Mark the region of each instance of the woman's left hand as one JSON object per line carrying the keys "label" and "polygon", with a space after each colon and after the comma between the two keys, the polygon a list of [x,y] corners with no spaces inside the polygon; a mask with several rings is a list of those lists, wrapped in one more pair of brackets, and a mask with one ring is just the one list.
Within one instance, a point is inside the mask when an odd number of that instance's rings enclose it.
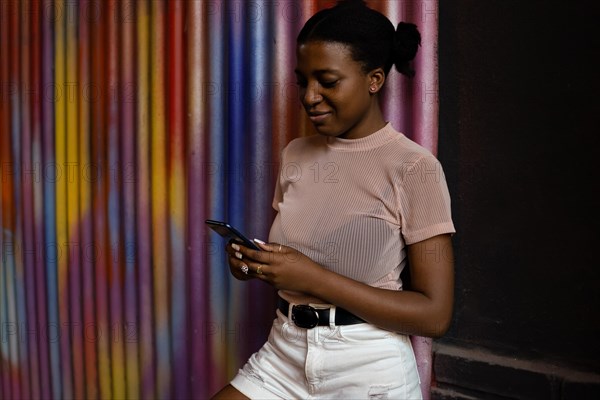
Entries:
{"label": "woman's left hand", "polygon": [[243,257],[239,260],[249,267],[249,273],[271,285],[278,289],[288,290],[302,292],[308,294],[315,281],[315,276],[324,269],[308,257],[294,248],[276,243],[265,244],[257,242],[256,243],[264,251],[259,251],[235,244],[234,248]]}

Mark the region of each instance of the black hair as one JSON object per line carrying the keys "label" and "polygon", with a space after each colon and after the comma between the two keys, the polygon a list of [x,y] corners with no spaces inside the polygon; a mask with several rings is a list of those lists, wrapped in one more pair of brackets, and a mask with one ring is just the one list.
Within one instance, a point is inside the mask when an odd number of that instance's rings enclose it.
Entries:
{"label": "black hair", "polygon": [[354,60],[362,64],[364,73],[380,67],[388,74],[393,64],[400,73],[411,77],[415,74],[410,65],[416,54],[418,47],[421,43],[421,36],[415,24],[400,22],[396,29],[388,18],[374,9],[369,8],[363,0],[340,0],[334,7],[322,10],[313,15],[305,24],[297,38],[297,45],[316,41],[341,43],[349,46]]}

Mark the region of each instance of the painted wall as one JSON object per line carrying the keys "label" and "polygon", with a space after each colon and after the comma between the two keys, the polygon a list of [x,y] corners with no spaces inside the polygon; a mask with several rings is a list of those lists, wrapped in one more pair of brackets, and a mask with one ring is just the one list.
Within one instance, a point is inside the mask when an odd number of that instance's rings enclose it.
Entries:
{"label": "painted wall", "polygon": [[[291,138],[312,133],[300,109],[294,72],[296,34],[309,15],[334,1],[148,0],[0,0],[0,228],[0,399],[42,398],[204,398],[224,385],[251,353],[264,342],[274,314],[275,292],[259,282],[241,283],[230,277],[223,251],[224,243],[203,225],[206,218],[227,220],[251,236],[266,239],[273,215],[271,202],[281,149]],[[415,62],[418,77],[412,80],[391,74],[385,101],[385,115],[397,128],[435,152],[437,145],[437,1],[381,1],[369,2],[396,22],[403,20],[419,24],[424,42]],[[424,341],[419,360],[428,386],[430,342]]]}

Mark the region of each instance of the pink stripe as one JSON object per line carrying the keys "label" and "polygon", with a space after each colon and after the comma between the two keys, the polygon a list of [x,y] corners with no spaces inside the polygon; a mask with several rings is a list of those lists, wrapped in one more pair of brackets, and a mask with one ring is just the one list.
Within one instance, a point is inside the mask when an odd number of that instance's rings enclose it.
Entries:
{"label": "pink stripe", "polygon": [[418,11],[414,18],[420,21],[419,27],[422,37],[422,45],[415,59],[415,68],[417,72],[414,82],[412,104],[414,105],[413,114],[414,121],[415,141],[427,148],[435,155],[437,154],[438,128],[438,114],[439,108],[437,55],[438,39],[437,18],[438,6],[437,1],[420,1],[420,7],[414,7]]}
{"label": "pink stripe", "polygon": [[[91,197],[91,180],[95,177],[91,172],[87,173],[84,167],[83,185],[80,189],[80,210],[79,221],[81,242],[83,247],[81,282],[83,294],[94,293],[94,253],[89,250],[93,248],[92,204]],[[95,299],[91,296],[84,295],[82,303],[84,344],[85,386],[85,394],[87,398],[97,398],[99,394],[96,341],[97,340],[96,327]],[[79,81],[82,87],[87,87],[90,81],[90,38],[88,20],[84,18],[79,20],[78,64]],[[90,165],[90,122],[89,98],[84,95],[84,90],[78,90],[79,99],[80,159],[81,165]],[[81,9],[87,9],[89,0],[81,0],[80,5]]]}
{"label": "pink stripe", "polygon": [[171,296],[170,322],[172,335],[171,339],[173,355],[172,379],[173,399],[184,399],[189,398],[187,320],[187,307],[186,246],[186,203],[185,192],[186,188],[185,173],[185,137],[184,114],[185,94],[184,90],[185,76],[184,51],[184,13],[185,3],[178,1],[168,3],[168,53],[167,57],[169,61],[168,70],[167,95],[168,105],[169,159],[168,171],[169,185],[169,230],[170,234]]}
{"label": "pink stripe", "polygon": [[108,300],[108,283],[107,256],[108,246],[106,190],[106,185],[105,181],[110,172],[106,163],[106,120],[102,99],[106,95],[105,73],[105,26],[104,19],[106,15],[105,9],[101,7],[98,21],[90,24],[91,48],[91,83],[98,89],[97,93],[90,92],[91,99],[89,105],[91,109],[91,164],[97,168],[97,177],[92,182],[92,202],[94,247],[95,253],[94,273],[96,309],[96,315],[95,328],[98,362],[99,398],[110,398],[112,394],[110,378],[110,326]]}
{"label": "pink stripe", "polygon": [[206,194],[204,185],[194,183],[203,181],[206,177],[205,151],[208,113],[202,97],[202,90],[207,78],[207,66],[205,54],[207,53],[207,23],[204,2],[187,2],[186,14],[189,19],[199,23],[188,25],[187,42],[187,69],[196,73],[188,74],[188,82],[186,86],[187,104],[187,157],[188,179],[191,183],[187,189],[188,211],[188,231],[189,243],[188,254],[189,288],[190,348],[191,360],[190,364],[191,392],[201,398],[208,397],[208,378],[210,373],[209,356],[210,350],[206,340],[206,329],[209,318],[207,305],[208,289],[205,227],[203,222],[206,218]]}
{"label": "pink stripe", "polygon": [[138,286],[135,255],[136,251],[135,240],[135,184],[136,180],[135,153],[135,89],[136,85],[135,74],[135,33],[134,14],[135,4],[131,2],[120,1],[120,54],[121,64],[120,75],[122,83],[119,99],[121,150],[124,238],[123,258],[125,263],[124,286],[124,312],[126,331],[124,341],[125,345],[126,375],[126,397],[130,399],[140,398],[139,353],[138,345],[140,338],[137,303]]}

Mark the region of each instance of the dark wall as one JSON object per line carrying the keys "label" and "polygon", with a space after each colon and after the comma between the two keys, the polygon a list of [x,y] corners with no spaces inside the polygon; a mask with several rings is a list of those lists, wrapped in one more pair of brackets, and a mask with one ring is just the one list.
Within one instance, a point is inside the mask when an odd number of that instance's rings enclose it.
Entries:
{"label": "dark wall", "polygon": [[497,354],[583,371],[600,372],[600,214],[600,196],[596,193],[600,186],[600,63],[596,60],[600,53],[600,6],[594,1],[548,1],[462,0],[440,2],[439,64],[440,68],[440,138],[439,157],[445,169],[453,200],[453,213],[458,232],[455,237],[457,292],[454,322],[448,334],[438,343],[467,348],[475,347]]}

